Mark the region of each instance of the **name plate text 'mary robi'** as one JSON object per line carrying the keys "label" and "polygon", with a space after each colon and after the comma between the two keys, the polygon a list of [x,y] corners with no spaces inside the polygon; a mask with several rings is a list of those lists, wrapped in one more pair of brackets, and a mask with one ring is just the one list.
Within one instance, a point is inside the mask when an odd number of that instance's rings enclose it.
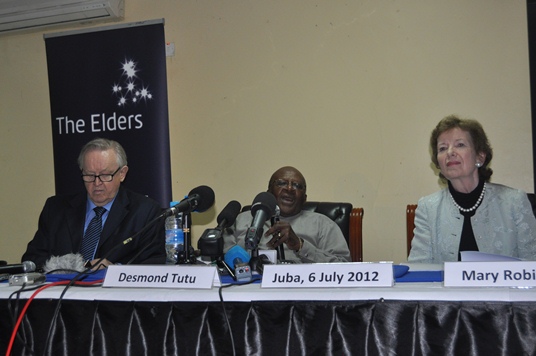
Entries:
{"label": "name plate text 'mary robi'", "polygon": [[306,264],[285,264],[265,265],[263,273],[261,286],[264,288],[318,288],[327,287],[331,288],[336,287],[392,287],[394,282],[393,277],[393,269],[392,262],[386,262],[384,263],[328,263]]}
{"label": "name plate text 'mary robi'", "polygon": [[536,261],[496,261],[492,262],[444,262],[444,287],[536,287]]}
{"label": "name plate text 'mary robi'", "polygon": [[129,287],[191,289],[211,289],[215,282],[217,271],[215,266],[189,265],[112,265],[107,268],[106,276],[103,283],[103,287]]}

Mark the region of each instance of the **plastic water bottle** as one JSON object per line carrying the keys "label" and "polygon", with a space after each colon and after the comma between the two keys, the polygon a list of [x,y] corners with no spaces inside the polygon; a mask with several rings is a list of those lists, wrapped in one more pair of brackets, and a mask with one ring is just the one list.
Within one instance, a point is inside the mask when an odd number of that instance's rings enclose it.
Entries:
{"label": "plastic water bottle", "polygon": [[[176,215],[166,218],[165,224],[166,246],[166,264],[176,264],[178,260],[178,256],[184,249],[183,215],[181,212]],[[173,207],[180,202],[170,202],[170,207]]]}

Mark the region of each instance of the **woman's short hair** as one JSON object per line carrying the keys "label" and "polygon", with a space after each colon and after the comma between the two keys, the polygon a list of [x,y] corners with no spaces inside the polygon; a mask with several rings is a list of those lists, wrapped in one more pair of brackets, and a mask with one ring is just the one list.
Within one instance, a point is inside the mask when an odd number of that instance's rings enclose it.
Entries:
{"label": "woman's short hair", "polygon": [[[481,153],[485,153],[485,160],[482,165],[478,170],[480,178],[485,181],[489,181],[494,171],[488,166],[492,159],[493,155],[493,151],[486,134],[482,126],[478,121],[471,119],[463,119],[455,115],[449,115],[441,120],[434,129],[431,134],[430,141],[430,145],[432,152],[431,159],[435,166],[439,169],[439,163],[437,158],[438,150],[437,144],[439,136],[443,133],[452,129],[457,128],[469,133],[474,149],[477,154]],[[440,173],[439,175],[441,179],[446,180],[446,178]]]}

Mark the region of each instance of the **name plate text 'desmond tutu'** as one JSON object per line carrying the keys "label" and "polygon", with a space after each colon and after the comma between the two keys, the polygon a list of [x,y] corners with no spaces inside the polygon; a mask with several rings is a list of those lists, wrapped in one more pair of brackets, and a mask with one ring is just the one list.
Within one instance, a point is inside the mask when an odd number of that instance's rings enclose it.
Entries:
{"label": "name plate text 'desmond tutu'", "polygon": [[103,283],[103,287],[128,287],[161,288],[200,289],[211,289],[215,281],[216,272],[216,267],[212,266],[176,265],[112,265],[107,268],[106,276]]}
{"label": "name plate text 'desmond tutu'", "polygon": [[296,288],[349,287],[389,287],[393,286],[393,269],[391,261],[384,263],[328,263],[306,264],[285,264],[265,265],[262,280],[262,288]]}
{"label": "name plate text 'desmond tutu'", "polygon": [[444,286],[449,287],[536,287],[536,261],[497,261],[493,262],[444,262]]}

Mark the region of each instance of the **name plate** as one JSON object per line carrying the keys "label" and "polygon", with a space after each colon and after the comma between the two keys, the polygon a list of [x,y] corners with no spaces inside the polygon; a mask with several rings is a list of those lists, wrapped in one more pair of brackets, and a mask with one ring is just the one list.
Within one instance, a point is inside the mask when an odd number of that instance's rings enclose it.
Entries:
{"label": "name plate", "polygon": [[181,265],[112,265],[107,268],[106,276],[103,283],[103,287],[127,287],[191,289],[211,289],[213,285],[219,277],[215,266]]}
{"label": "name plate", "polygon": [[265,265],[263,274],[261,287],[266,288],[306,288],[361,287],[392,287],[394,282],[392,262],[387,263],[328,263],[306,264],[285,264]]}
{"label": "name plate", "polygon": [[532,287],[536,286],[536,261],[496,261],[494,262],[444,262],[444,286],[449,287]]}

